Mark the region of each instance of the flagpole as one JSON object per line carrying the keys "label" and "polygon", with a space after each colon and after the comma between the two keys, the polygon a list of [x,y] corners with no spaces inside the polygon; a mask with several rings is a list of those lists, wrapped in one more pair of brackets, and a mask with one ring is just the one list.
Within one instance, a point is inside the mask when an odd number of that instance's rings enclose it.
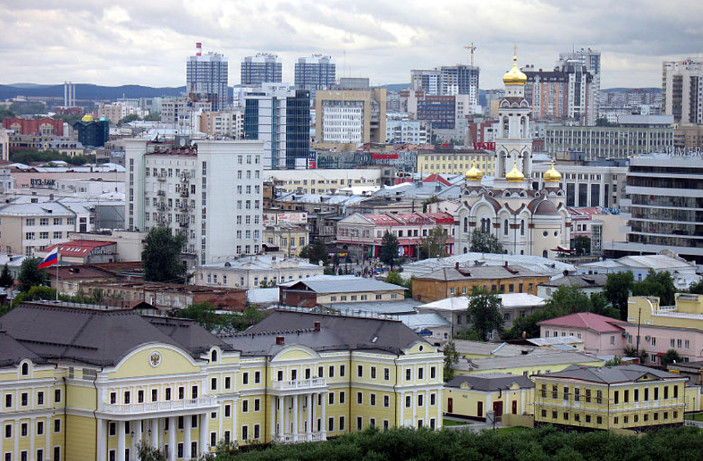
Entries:
{"label": "flagpole", "polygon": [[56,290],[55,299],[57,303],[59,299],[58,295],[59,293],[59,276],[60,256],[60,252],[57,248],[57,254],[56,275]]}

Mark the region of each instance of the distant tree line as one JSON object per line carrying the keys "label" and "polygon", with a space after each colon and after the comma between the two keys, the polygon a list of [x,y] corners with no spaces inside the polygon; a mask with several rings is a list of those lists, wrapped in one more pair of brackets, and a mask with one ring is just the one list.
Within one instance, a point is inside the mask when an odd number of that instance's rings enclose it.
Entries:
{"label": "distant tree line", "polygon": [[562,460],[575,461],[657,461],[674,459],[689,460],[699,459],[703,449],[703,433],[697,428],[688,427],[670,428],[647,433],[639,437],[615,434],[607,431],[585,432],[563,432],[550,426],[536,430],[484,431],[478,433],[461,430],[393,429],[383,432],[373,428],[339,437],[327,442],[273,445],[269,447],[257,446],[246,452],[229,447],[205,458],[220,461],[240,460],[245,461],[305,461],[309,460],[342,461],[352,460],[371,461],[501,460],[540,461]]}
{"label": "distant tree line", "polygon": [[96,159],[95,155],[81,155],[71,156],[52,149],[43,151],[39,151],[32,149],[19,149],[10,152],[10,161],[19,163],[28,164],[35,162],[41,162],[64,161],[72,165],[77,166],[83,165],[87,163],[95,163]]}

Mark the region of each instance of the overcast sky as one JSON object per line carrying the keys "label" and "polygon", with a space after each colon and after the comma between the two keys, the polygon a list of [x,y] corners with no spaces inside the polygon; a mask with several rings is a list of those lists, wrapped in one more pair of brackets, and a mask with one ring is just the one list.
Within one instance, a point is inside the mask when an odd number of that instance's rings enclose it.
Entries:
{"label": "overcast sky", "polygon": [[0,0],[0,83],[61,83],[65,80],[105,85],[138,84],[153,86],[180,86],[185,84],[185,57],[194,54],[195,42],[202,41],[204,51],[216,51],[230,58],[230,85],[238,84],[240,60],[259,51],[273,52],[282,57],[284,80],[293,82],[293,64],[296,58],[316,53],[330,54],[337,61],[337,76],[370,77],[373,85],[409,82],[410,70],[468,62],[470,56],[463,46],[473,42],[476,47],[475,63],[481,67],[480,88],[500,88],[502,74],[510,68],[514,42],[518,46],[519,65],[530,64],[547,69],[553,67],[559,52],[587,46],[602,52],[602,87],[661,87],[661,61],[699,55],[703,52],[703,0],[420,0],[286,0],[109,0]]}

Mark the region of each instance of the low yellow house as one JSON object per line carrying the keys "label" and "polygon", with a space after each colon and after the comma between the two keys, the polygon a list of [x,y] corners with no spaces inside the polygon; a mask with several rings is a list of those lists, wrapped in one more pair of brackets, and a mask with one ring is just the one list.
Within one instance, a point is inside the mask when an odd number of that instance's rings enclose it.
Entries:
{"label": "low yellow house", "polygon": [[534,383],[527,377],[519,375],[492,373],[490,374],[466,375],[458,376],[446,383],[443,392],[443,410],[448,415],[480,419],[486,419],[486,411],[493,411],[497,418],[506,413],[517,415],[532,414]]}
{"label": "low yellow house", "polygon": [[638,365],[624,365],[612,367],[572,367],[560,372],[532,376],[535,383],[535,425],[548,424],[580,428],[609,430],[614,429],[633,429],[638,430],[668,426],[683,425],[686,408],[685,394],[685,377],[659,370]]}

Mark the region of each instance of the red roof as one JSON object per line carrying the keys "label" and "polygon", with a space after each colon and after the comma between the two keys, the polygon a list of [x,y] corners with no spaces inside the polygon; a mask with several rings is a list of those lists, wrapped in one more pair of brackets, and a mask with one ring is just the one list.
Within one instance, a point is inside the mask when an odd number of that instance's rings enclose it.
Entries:
{"label": "red roof", "polygon": [[453,224],[454,220],[453,216],[447,213],[428,213],[388,214],[378,214],[362,215],[375,225],[384,226],[398,226],[421,225],[444,224]]}
{"label": "red roof", "polygon": [[105,246],[115,245],[115,242],[105,241],[79,240],[73,240],[71,241],[53,245],[43,251],[48,252],[52,251],[55,247],[59,247],[59,255],[67,257],[83,257],[91,253],[94,249]]}
{"label": "red roof", "polygon": [[556,318],[539,322],[538,325],[567,327],[572,328],[589,329],[600,333],[625,330],[617,324],[624,323],[620,320],[592,313],[588,312],[582,312]]}
{"label": "red roof", "polygon": [[424,181],[422,182],[429,183],[439,182],[447,186],[451,186],[451,183],[441,176],[437,174],[430,174],[429,176],[422,180]]}

